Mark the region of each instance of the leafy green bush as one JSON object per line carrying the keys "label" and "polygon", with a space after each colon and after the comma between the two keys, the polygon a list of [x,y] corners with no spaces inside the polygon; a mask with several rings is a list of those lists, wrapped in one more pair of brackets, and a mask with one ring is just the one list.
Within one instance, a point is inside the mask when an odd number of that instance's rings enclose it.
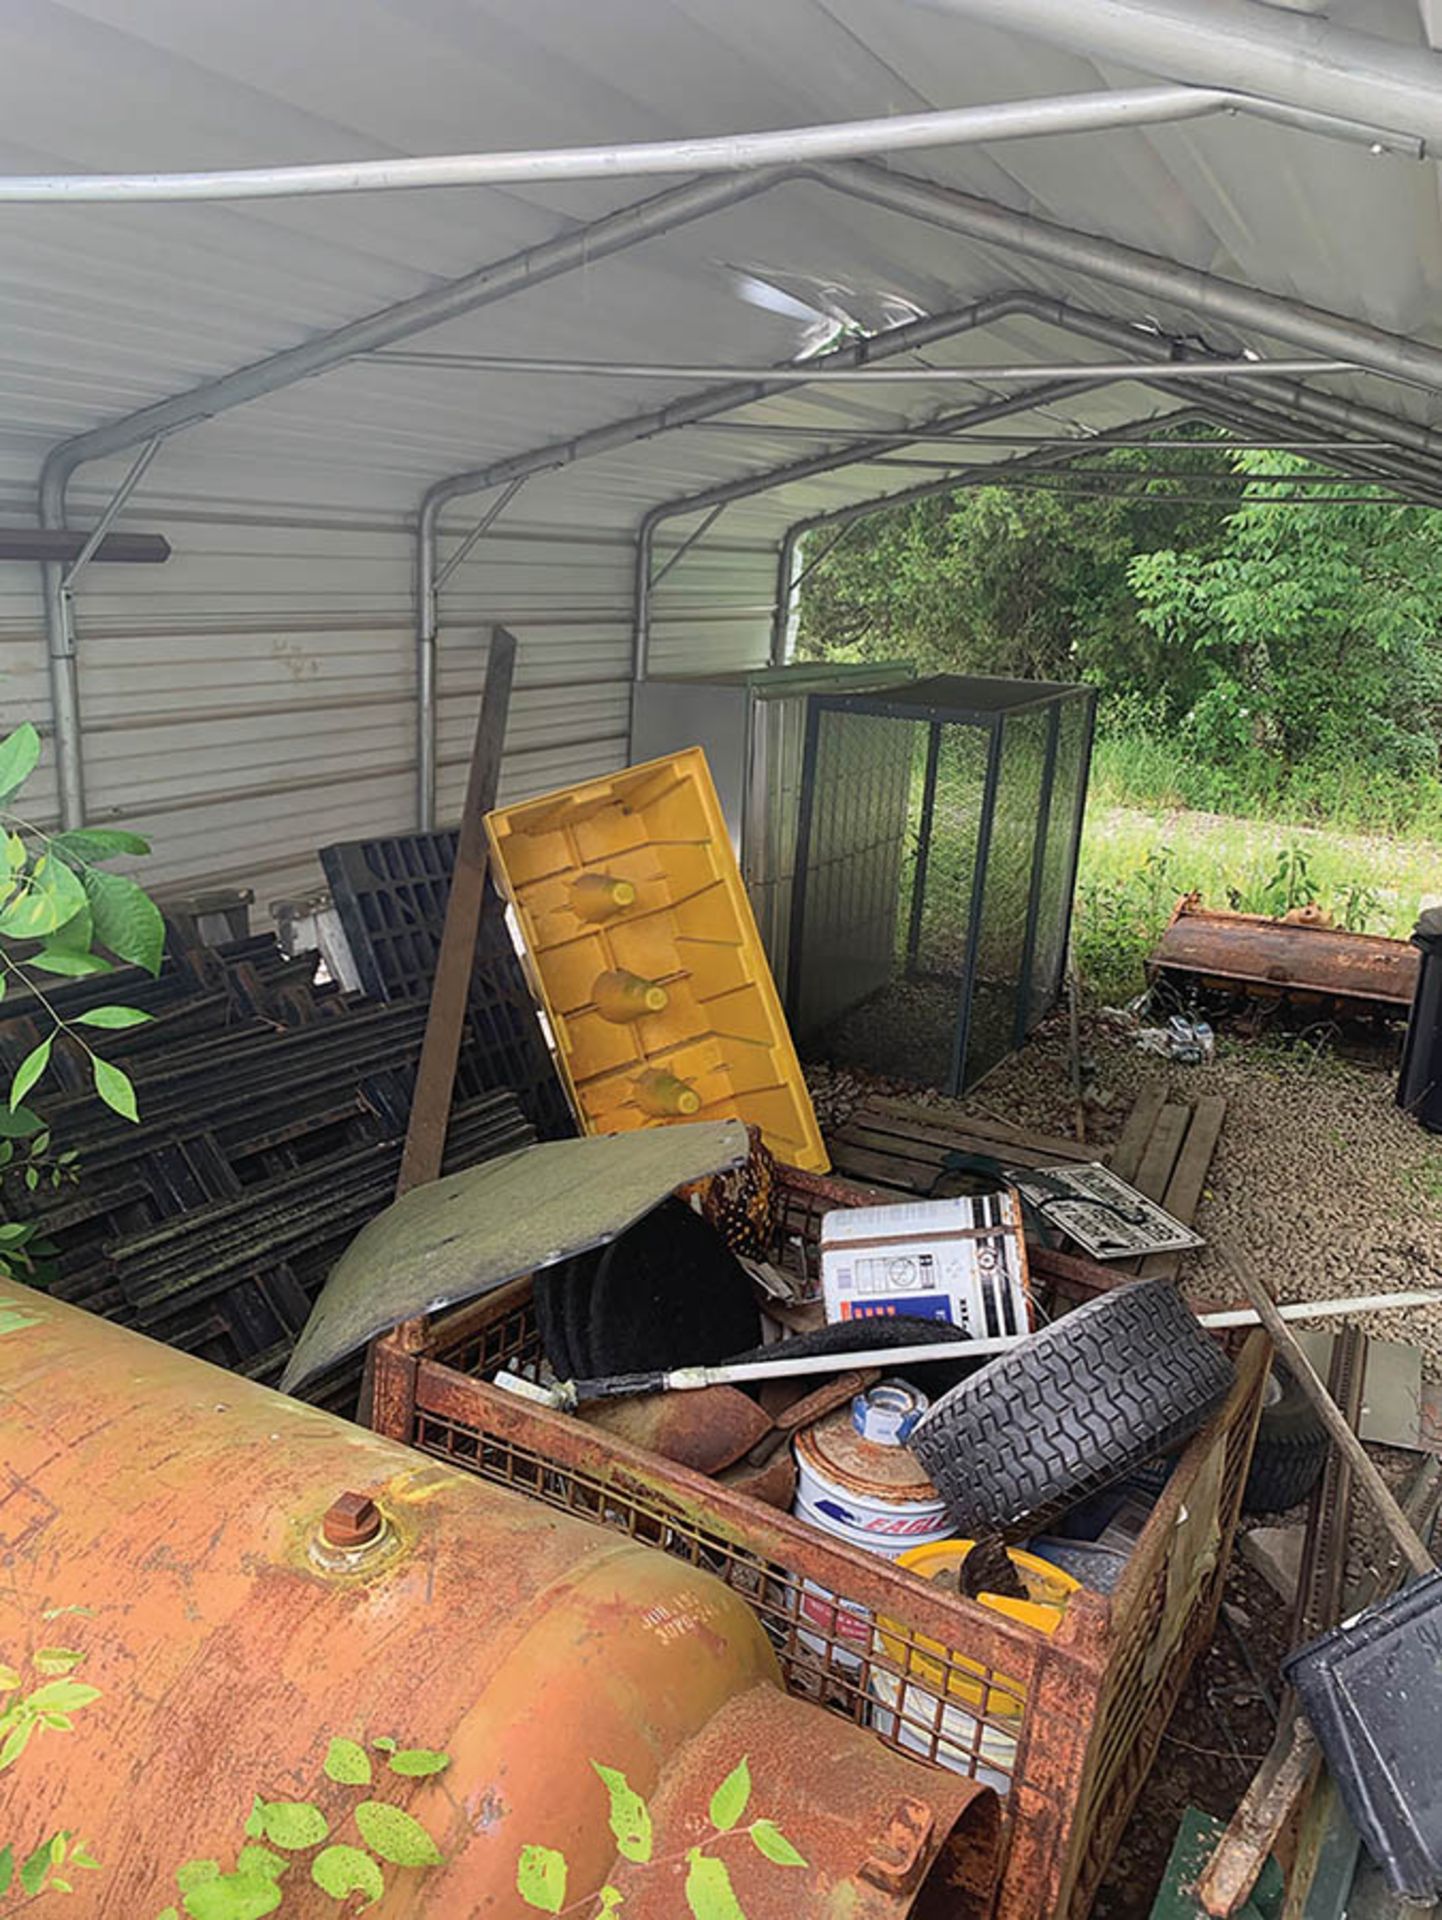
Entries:
{"label": "leafy green bush", "polygon": [[1102,693],[1096,769],[1100,791],[1126,803],[1175,806],[1442,837],[1442,516],[1349,481],[1297,493],[1294,476],[1325,483],[1327,471],[1288,454],[1238,451],[1192,432],[1175,443],[1187,466],[1207,473],[1205,502],[1183,496],[1176,480],[1146,478],[1166,455],[1125,449],[1085,455],[1086,468],[1136,478],[1124,497],[978,488],[941,495],[857,522],[803,583],[799,647],[805,658],[915,658],[925,672],[996,672],[1094,682]]}
{"label": "leafy green bush", "polygon": [[55,1186],[74,1176],[74,1153],[50,1154],[50,1133],[25,1100],[51,1069],[58,1041],[84,1055],[99,1098],[132,1123],[138,1118],[134,1089],[126,1073],[96,1050],[89,1035],[130,1028],[151,1018],[145,1011],[121,1005],[100,1005],[67,1019],[47,996],[46,977],[77,978],[109,972],[117,961],[159,972],[165,930],[160,912],[136,881],[103,867],[113,857],[148,853],[149,843],[133,833],[107,828],[48,834],[18,810],[18,796],[39,762],[41,747],[37,730],[26,722],[0,743],[0,996],[13,987],[34,997],[38,1024],[48,1029],[15,1071],[0,1116],[0,1276],[43,1280],[46,1249],[35,1222],[6,1220],[4,1201],[13,1197],[17,1185],[33,1194],[43,1181]]}

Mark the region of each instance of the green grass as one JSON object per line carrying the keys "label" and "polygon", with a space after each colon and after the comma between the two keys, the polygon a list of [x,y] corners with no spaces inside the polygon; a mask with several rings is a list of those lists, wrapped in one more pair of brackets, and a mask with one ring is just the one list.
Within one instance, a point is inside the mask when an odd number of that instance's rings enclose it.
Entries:
{"label": "green grass", "polygon": [[1402,938],[1411,933],[1423,896],[1442,896],[1442,840],[1397,839],[1180,810],[1152,812],[1108,803],[1106,788],[1093,783],[1082,849],[1076,903],[1075,939],[1078,964],[1089,999],[1117,1005],[1142,990],[1144,958],[1161,934],[1180,894],[1197,890],[1208,905],[1275,914],[1313,898],[1341,925]]}
{"label": "green grass", "polygon": [[1304,764],[1287,767],[1260,753],[1222,765],[1201,760],[1174,737],[1144,727],[1112,725],[1098,732],[1093,758],[1091,794],[1092,805],[1197,810],[1290,824],[1390,835],[1442,844],[1442,780],[1432,773],[1407,779],[1359,760],[1337,764]]}

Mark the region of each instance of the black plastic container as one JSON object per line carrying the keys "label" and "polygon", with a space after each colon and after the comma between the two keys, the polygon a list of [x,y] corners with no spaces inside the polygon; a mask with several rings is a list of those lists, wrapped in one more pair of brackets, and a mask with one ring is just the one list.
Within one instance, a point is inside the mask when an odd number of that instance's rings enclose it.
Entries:
{"label": "black plastic container", "polygon": [[1442,908],[1431,908],[1420,914],[1411,941],[1423,954],[1404,1046],[1396,1101],[1429,1131],[1442,1132]]}
{"label": "black plastic container", "polygon": [[[380,1001],[428,1000],[438,958],[458,838],[455,828],[343,843],[320,849],[319,855],[365,993]],[[488,878],[468,998],[467,1029],[456,1071],[457,1094],[467,1099],[500,1089],[512,1090],[542,1139],[566,1138],[576,1133],[574,1118],[539,1023],[536,1006],[507,927],[504,903]]]}
{"label": "black plastic container", "polygon": [[1433,1572],[1396,1596],[1292,1655],[1283,1667],[1324,1750],[1346,1808],[1371,1855],[1383,1870],[1392,1891],[1406,1901],[1428,1908],[1442,1895],[1442,1572]]}

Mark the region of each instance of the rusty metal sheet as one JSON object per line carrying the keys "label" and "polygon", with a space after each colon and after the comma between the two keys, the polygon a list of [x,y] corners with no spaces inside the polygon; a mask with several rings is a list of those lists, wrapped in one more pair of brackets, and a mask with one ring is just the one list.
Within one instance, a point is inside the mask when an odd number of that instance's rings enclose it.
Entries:
{"label": "rusty metal sheet", "polygon": [[990,1920],[1001,1844],[999,1801],[991,1788],[942,1768],[917,1769],[909,1791],[896,1792],[897,1758],[868,1731],[836,1716],[816,1714],[798,1722],[793,1704],[777,1691],[758,1686],[729,1699],[676,1757],[651,1805],[657,1831],[681,1833],[696,1843],[715,1831],[715,1787],[730,1776],[740,1754],[785,1781],[784,1799],[753,1787],[743,1817],[807,1835],[804,1867],[780,1874],[759,1842],[724,1849],[729,1899],[710,1904],[696,1898],[695,1854],[682,1847],[644,1864],[619,1859],[613,1876],[628,1920],[673,1920],[685,1913],[745,1914],[749,1920],[909,1920],[944,1914],[948,1920]]}
{"label": "rusty metal sheet", "polygon": [[1200,907],[1184,900],[1148,961],[1148,973],[1193,974],[1210,983],[1271,997],[1314,997],[1357,1005],[1364,1010],[1405,1013],[1411,1008],[1420,962],[1418,951],[1408,942],[1307,923],[1294,923]]}
{"label": "rusty metal sheet", "polygon": [[729,1120],[634,1131],[630,1133],[542,1143],[411,1190],[361,1230],[338,1262],[316,1302],[280,1383],[290,1392],[404,1321],[464,1302],[520,1276],[610,1241],[680,1186],[744,1162],[749,1148],[745,1124]]}

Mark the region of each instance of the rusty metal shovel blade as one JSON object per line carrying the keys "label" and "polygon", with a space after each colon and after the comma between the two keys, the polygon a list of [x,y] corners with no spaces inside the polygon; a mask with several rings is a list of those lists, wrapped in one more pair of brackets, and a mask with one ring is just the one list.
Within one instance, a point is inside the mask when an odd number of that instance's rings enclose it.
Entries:
{"label": "rusty metal shovel blade", "polygon": [[772,1421],[760,1407],[738,1388],[716,1385],[694,1393],[656,1393],[623,1400],[591,1402],[580,1410],[581,1418],[610,1434],[703,1474],[715,1474],[745,1457],[758,1442],[772,1431]]}

